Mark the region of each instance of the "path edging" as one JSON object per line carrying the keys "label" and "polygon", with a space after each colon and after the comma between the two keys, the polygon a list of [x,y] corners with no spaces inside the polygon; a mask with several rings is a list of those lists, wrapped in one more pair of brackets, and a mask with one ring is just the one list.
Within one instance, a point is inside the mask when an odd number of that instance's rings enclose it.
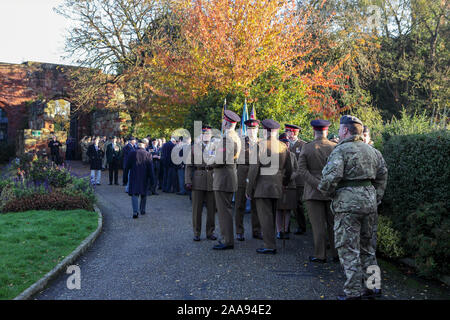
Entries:
{"label": "path edging", "polygon": [[49,282],[52,280],[62,271],[68,266],[70,265],[88,249],[93,243],[97,238],[101,232],[103,225],[103,216],[99,208],[94,204],[94,209],[98,216],[98,224],[97,229],[93,232],[71,253],[50,271],[39,280],[33,284],[12,300],[26,300],[31,298],[32,296],[46,288]]}

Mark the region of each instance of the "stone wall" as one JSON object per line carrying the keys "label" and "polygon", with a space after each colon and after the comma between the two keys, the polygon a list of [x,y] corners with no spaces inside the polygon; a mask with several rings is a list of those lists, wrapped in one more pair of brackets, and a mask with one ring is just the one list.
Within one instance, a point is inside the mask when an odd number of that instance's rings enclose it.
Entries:
{"label": "stone wall", "polygon": [[121,111],[97,111],[92,114],[91,122],[92,130],[91,129],[92,135],[99,136],[120,136],[125,135],[128,128],[131,124],[131,119],[128,113]]}

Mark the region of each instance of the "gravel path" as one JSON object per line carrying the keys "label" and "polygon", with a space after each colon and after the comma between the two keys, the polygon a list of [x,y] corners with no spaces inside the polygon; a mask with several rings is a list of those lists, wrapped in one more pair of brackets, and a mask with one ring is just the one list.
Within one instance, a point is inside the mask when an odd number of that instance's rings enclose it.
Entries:
{"label": "gravel path", "polygon": [[[98,205],[104,216],[104,227],[102,233],[93,245],[76,263],[81,268],[81,290],[68,290],[66,284],[69,275],[62,274],[45,290],[38,295],[36,299],[231,299],[334,299],[341,290],[345,278],[338,263],[314,264],[308,262],[308,256],[313,252],[311,230],[301,236],[291,235],[291,240],[286,240],[284,249],[278,239],[278,255],[258,255],[254,250],[262,245],[262,241],[250,238],[250,215],[245,215],[246,242],[235,241],[235,249],[222,252],[211,250],[216,241],[205,240],[204,227],[201,242],[193,242],[190,197],[163,193],[157,196],[150,196],[147,200],[147,215],[132,220],[131,201],[122,186],[108,186],[108,171],[102,172],[102,185],[97,187]],[[381,263],[383,275],[383,293],[387,299],[450,299],[449,288],[437,283],[425,282],[400,273],[389,264]],[[74,171],[87,173],[87,167],[82,167],[79,162],[73,162]],[[216,234],[219,233],[218,221],[216,217]]]}

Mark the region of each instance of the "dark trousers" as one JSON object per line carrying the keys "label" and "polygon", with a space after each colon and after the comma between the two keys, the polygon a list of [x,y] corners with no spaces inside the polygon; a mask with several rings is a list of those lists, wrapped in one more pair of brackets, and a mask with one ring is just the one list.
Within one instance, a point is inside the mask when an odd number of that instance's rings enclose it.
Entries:
{"label": "dark trousers", "polygon": [[166,167],[167,171],[166,178],[166,182],[163,189],[164,192],[175,192],[176,190],[177,177],[176,172],[176,168],[170,165]]}
{"label": "dark trousers", "polygon": [[[133,195],[131,200],[132,200],[133,213],[145,213],[146,209],[146,201],[147,197],[146,195],[142,195],[136,194],[137,195]],[[138,201],[140,195],[140,202],[138,205]]]}
{"label": "dark trousers", "polygon": [[113,160],[112,162],[108,163],[109,173],[109,183],[112,184],[113,182],[113,176],[114,178],[114,183],[117,184],[118,184],[118,179],[119,161],[117,160]]}
{"label": "dark trousers", "polygon": [[55,162],[55,164],[59,165],[60,163],[60,158],[59,154],[51,154],[51,161]]}
{"label": "dark trousers", "polygon": [[[160,182],[159,178],[160,172],[160,161],[158,160],[154,160],[153,165],[154,163],[153,169],[154,167],[154,177],[155,177],[153,185],[151,187],[152,192],[156,192],[157,186],[158,188],[158,183]],[[160,186],[162,185],[160,184],[159,184]]]}

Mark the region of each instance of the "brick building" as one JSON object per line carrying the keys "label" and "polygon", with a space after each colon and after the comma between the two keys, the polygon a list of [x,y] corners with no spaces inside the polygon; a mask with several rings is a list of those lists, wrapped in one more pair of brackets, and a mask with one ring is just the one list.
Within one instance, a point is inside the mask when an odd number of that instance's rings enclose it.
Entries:
{"label": "brick building", "polygon": [[97,111],[89,113],[74,113],[75,107],[72,101],[72,90],[70,86],[69,71],[78,67],[34,62],[26,62],[21,64],[0,63],[0,143],[16,143],[16,151],[20,153],[32,149],[42,148],[46,142],[50,134],[59,132],[58,136],[65,140],[67,136],[74,137],[78,142],[84,135],[121,135],[127,124],[122,112],[108,110],[106,107],[107,101],[101,101],[94,107]]}

